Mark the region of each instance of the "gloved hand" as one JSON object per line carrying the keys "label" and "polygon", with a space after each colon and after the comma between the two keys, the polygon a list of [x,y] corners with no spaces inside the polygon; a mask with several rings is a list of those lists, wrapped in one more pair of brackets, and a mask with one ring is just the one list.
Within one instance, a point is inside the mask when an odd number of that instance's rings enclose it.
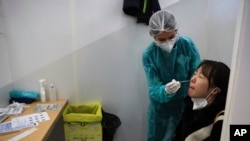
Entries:
{"label": "gloved hand", "polygon": [[176,81],[174,78],[172,81],[166,84],[165,91],[170,94],[175,94],[177,92],[181,85],[179,81]]}

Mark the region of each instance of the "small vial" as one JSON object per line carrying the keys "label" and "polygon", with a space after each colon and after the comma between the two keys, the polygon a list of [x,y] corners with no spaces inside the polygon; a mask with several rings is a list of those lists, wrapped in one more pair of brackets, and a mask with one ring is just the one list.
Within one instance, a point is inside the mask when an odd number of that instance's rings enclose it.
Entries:
{"label": "small vial", "polygon": [[40,98],[41,102],[46,102],[46,90],[45,86],[46,84],[46,80],[45,79],[41,79],[39,80],[40,86]]}
{"label": "small vial", "polygon": [[49,97],[50,101],[56,101],[57,99],[57,94],[55,86],[52,84],[51,84],[49,88]]}

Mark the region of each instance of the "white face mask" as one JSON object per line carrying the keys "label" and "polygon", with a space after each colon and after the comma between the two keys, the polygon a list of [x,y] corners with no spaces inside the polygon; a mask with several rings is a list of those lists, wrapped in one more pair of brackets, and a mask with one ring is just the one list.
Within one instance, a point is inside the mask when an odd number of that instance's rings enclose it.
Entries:
{"label": "white face mask", "polygon": [[201,109],[202,108],[206,107],[208,103],[206,99],[207,98],[191,98],[193,102],[193,110]]}
{"label": "white face mask", "polygon": [[156,45],[170,53],[172,49],[173,48],[176,41],[176,38],[172,39],[172,40],[162,43],[158,41],[155,41]]}
{"label": "white face mask", "polygon": [[211,95],[214,90],[215,89],[213,89],[206,98],[191,98],[191,99],[193,102],[193,110],[195,110],[203,108],[207,106],[208,104],[208,100],[207,102],[208,99]]}

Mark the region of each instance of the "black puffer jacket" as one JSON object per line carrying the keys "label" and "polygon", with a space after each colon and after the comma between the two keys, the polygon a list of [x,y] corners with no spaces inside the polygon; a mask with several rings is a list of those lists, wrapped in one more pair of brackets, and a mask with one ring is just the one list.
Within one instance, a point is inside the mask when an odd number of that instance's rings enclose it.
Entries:
{"label": "black puffer jacket", "polygon": [[146,23],[148,25],[149,20],[152,14],[156,12],[157,11],[161,10],[158,0],[124,0],[123,3],[123,10],[125,14],[136,17],[137,19],[137,23]]}
{"label": "black puffer jacket", "polygon": [[[193,102],[192,102],[190,97],[187,97],[185,100],[186,105],[182,120],[181,121],[178,126],[176,131],[176,135],[173,141],[183,141],[185,140],[187,136],[196,131],[213,123],[217,114],[221,111],[225,109],[225,100],[222,100],[216,101],[212,104],[202,109],[197,110],[193,110]],[[223,120],[219,120],[214,124],[211,132],[209,137],[204,140],[206,141],[220,141],[221,132]]]}

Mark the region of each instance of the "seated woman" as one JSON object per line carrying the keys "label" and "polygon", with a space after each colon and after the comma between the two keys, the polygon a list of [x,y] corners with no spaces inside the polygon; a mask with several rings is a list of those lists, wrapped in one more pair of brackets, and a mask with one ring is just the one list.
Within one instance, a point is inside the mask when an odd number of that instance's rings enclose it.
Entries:
{"label": "seated woman", "polygon": [[203,60],[194,74],[191,79],[188,92],[188,96],[185,100],[186,105],[183,117],[178,126],[176,131],[176,135],[173,141],[219,141],[220,139],[224,112],[226,101],[227,92],[230,73],[230,68],[223,63],[210,60]]}

